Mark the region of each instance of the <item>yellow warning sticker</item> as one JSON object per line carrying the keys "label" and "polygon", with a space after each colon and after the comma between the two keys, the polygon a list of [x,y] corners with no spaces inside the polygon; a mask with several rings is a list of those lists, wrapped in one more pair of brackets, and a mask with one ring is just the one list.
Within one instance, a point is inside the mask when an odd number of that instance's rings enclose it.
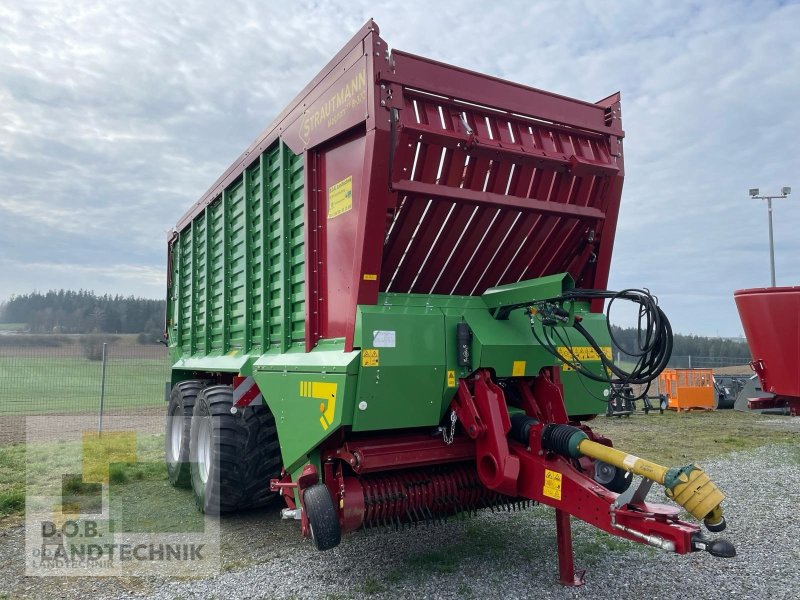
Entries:
{"label": "yellow warning sticker", "polygon": [[[558,354],[566,360],[570,362],[576,362],[580,363],[588,361],[600,361],[600,356],[591,346],[581,347],[566,347],[562,346],[557,348]],[[600,347],[606,358],[612,360],[612,351],[610,346]],[[564,365],[563,370],[568,371],[573,370],[570,366]]]}
{"label": "yellow warning sticker", "polygon": [[512,372],[512,376],[516,377],[525,375],[526,361],[513,361]]}
{"label": "yellow warning sticker", "polygon": [[363,280],[366,281],[376,281],[377,279],[377,274],[366,274],[366,272],[363,276]]}
{"label": "yellow warning sticker", "polygon": [[453,370],[448,370],[447,373],[447,383],[448,387],[456,387],[456,382],[455,371]]}
{"label": "yellow warning sticker", "polygon": [[562,495],[561,491],[562,487],[562,474],[558,472],[546,469],[543,490],[543,495],[557,500],[561,500]]}
{"label": "yellow warning sticker", "polygon": [[328,201],[329,199],[328,210],[328,219],[331,219],[351,210],[352,208],[352,176],[348,176],[347,178],[336,183],[329,188]]}
{"label": "yellow warning sticker", "polygon": [[362,352],[362,367],[375,367],[379,366],[379,349],[364,349]]}

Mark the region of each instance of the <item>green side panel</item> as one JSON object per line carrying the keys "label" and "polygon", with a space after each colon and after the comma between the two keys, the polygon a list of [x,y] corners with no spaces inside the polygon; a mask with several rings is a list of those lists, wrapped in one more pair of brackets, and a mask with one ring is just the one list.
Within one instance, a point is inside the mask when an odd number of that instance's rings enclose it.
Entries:
{"label": "green side panel", "polygon": [[[556,364],[557,360],[536,343],[530,328],[530,321],[522,309],[512,311],[507,320],[495,320],[487,309],[465,311],[463,316],[473,333],[472,345],[473,367],[487,367],[493,369],[497,377],[525,376],[536,376],[542,367]],[[515,372],[515,362],[524,364],[524,368]]]}
{"label": "green side panel", "polygon": [[340,349],[316,351],[310,353],[292,352],[281,355],[263,356],[255,362],[253,376],[268,406],[274,414],[285,468],[291,472],[308,462],[313,449],[340,427],[351,425],[356,391],[359,352],[345,353]]}
{"label": "green side panel", "polygon": [[433,307],[412,307],[360,306],[358,311],[355,344],[362,348],[362,361],[358,381],[358,398],[357,409],[353,419],[353,431],[361,431],[386,428],[402,428],[437,424],[442,414],[442,398],[446,377],[445,319],[441,310]]}
{"label": "green side panel", "polygon": [[[608,388],[606,384],[588,379],[571,370],[561,369],[561,379],[568,414],[575,416],[591,415],[605,413],[607,406],[607,394]],[[603,314],[588,313],[588,305],[579,308],[583,317],[582,324],[597,341],[600,346],[610,348],[612,344],[607,327],[607,322]],[[582,337],[573,330],[570,329],[562,332],[566,340],[574,346],[587,346]],[[600,361],[582,361],[583,367],[597,374],[602,373],[602,367]]]}
{"label": "green side panel", "polygon": [[296,156],[279,140],[262,153],[258,160],[233,182],[178,235],[172,247],[168,297],[168,328],[171,356],[176,369],[230,371],[249,367],[257,357],[269,352],[281,353],[304,345],[305,332],[304,229],[304,168],[302,155]]}
{"label": "green side panel", "polygon": [[546,299],[558,297],[564,291],[574,289],[574,281],[568,273],[561,273],[530,280],[495,287],[488,290],[481,296],[487,308],[494,313],[498,308],[525,304],[530,302],[534,299]]}
{"label": "green side panel", "polygon": [[[434,426],[439,423],[456,391],[453,383],[478,368],[490,368],[498,378],[535,377],[543,367],[562,366],[562,362],[542,348],[531,332],[530,321],[523,308],[511,311],[507,319],[495,319],[483,298],[474,297],[380,294],[377,306],[360,306],[357,313],[356,344],[364,350],[378,350],[378,366],[361,366],[356,411],[353,420],[353,430],[371,430],[418,426]],[[562,370],[561,376],[568,413],[572,415],[590,415],[605,411],[606,384],[589,380],[573,371]],[[578,304],[574,309],[583,319],[583,324],[601,346],[610,346],[605,315],[590,313],[588,304]],[[458,366],[456,328],[463,320],[472,330],[471,366]],[[558,330],[568,344],[584,348],[589,344],[572,329]],[[561,287],[542,287],[523,282],[528,289],[527,300],[540,299],[534,291],[545,289],[547,294],[560,295]],[[394,332],[396,347],[376,347],[376,332]],[[495,304],[494,308],[527,302],[516,288],[513,296]],[[588,360],[582,365],[599,372],[601,362]],[[365,411],[358,407],[362,401],[367,403]]]}

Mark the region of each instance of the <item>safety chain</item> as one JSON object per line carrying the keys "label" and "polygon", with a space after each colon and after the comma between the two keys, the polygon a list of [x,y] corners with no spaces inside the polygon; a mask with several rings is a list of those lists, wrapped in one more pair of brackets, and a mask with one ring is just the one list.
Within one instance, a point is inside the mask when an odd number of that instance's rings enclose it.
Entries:
{"label": "safety chain", "polygon": [[449,446],[453,443],[456,424],[458,418],[455,411],[451,411],[450,420],[450,424],[449,435],[446,428],[442,429],[443,440],[445,444]]}

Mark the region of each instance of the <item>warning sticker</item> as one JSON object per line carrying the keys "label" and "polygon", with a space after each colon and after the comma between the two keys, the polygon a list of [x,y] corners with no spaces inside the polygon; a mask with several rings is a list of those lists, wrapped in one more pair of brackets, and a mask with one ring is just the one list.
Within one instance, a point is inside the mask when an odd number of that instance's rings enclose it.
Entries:
{"label": "warning sticker", "polygon": [[336,183],[329,188],[328,201],[329,199],[328,210],[328,219],[331,219],[351,210],[352,208],[352,176],[348,176],[347,178]]}
{"label": "warning sticker", "polygon": [[512,376],[518,377],[525,375],[526,361],[513,361],[512,372]]}
{"label": "warning sticker", "polygon": [[375,367],[379,366],[379,349],[364,349],[362,352],[362,367]]}
{"label": "warning sticker", "polygon": [[557,500],[561,500],[562,474],[558,472],[546,469],[543,490],[543,495]]}
{"label": "warning sticker", "polygon": [[[566,347],[562,346],[557,348],[558,355],[571,362],[578,362],[578,364],[587,361],[600,361],[600,356],[591,346],[581,347]],[[610,346],[600,347],[606,358],[612,360],[612,351]],[[568,371],[573,370],[570,366],[564,365],[563,370]]]}
{"label": "warning sticker", "polygon": [[453,370],[448,370],[447,373],[447,386],[450,387],[456,387],[456,382],[455,371]]}

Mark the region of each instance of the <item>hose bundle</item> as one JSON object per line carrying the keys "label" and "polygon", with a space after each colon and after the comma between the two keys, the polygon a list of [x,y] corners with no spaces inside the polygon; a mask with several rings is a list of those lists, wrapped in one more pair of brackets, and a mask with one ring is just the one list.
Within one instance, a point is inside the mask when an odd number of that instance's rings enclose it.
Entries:
{"label": "hose bundle", "polygon": [[[636,359],[633,369],[625,370],[616,365],[604,353],[594,338],[582,325],[579,317],[574,319],[571,325],[588,343],[598,355],[603,367],[599,373],[584,368],[574,353],[565,328],[565,319],[549,320],[542,319],[543,338],[537,333],[536,328],[532,327],[533,336],[544,349],[580,374],[592,380],[613,385],[645,385],[644,390],[635,399],[643,398],[647,393],[650,385],[666,367],[671,355],[673,344],[673,333],[668,318],[658,305],[657,299],[644,289],[627,289],[617,292],[603,290],[573,289],[550,301],[561,304],[581,300],[609,299],[606,311],[606,319],[609,335],[614,345],[627,355]],[[612,305],[618,300],[631,301],[639,306],[636,341],[636,348],[624,348],[615,337],[611,327],[610,316]],[[559,352],[559,346],[566,349],[568,357]],[[558,320],[563,323],[559,326],[554,323]]]}

